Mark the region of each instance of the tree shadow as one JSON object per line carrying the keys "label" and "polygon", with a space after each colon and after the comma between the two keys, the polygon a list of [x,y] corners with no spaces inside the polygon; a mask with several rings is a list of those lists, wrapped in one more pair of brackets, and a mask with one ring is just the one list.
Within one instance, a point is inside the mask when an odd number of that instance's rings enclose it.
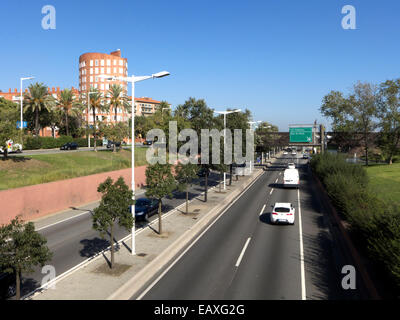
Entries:
{"label": "tree shadow", "polygon": [[[79,252],[82,257],[90,258],[109,247],[111,243],[107,240],[96,237],[97,238],[89,239],[84,239],[79,242],[83,245],[83,248]],[[115,240],[114,245],[115,251],[117,251],[120,249],[120,245]]]}
{"label": "tree shadow", "polygon": [[18,163],[19,162],[25,162],[30,160],[33,159],[25,156],[9,156],[6,158],[5,159],[3,155],[2,157],[2,161],[6,161],[10,160],[10,161]]}

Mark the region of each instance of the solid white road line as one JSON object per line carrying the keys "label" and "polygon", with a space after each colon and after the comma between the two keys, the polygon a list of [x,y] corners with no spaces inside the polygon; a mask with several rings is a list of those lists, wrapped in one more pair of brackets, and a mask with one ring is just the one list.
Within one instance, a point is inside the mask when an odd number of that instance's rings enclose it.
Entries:
{"label": "solid white road line", "polygon": [[262,215],[266,206],[266,205],[265,203],[260,213],[260,217]]}
{"label": "solid white road line", "polygon": [[238,258],[238,259],[235,266],[238,267],[240,264],[246,250],[251,239],[252,238],[248,238],[245,244],[239,257]]}
{"label": "solid white road line", "polygon": [[300,254],[301,274],[301,292],[302,300],[306,300],[306,295],[305,276],[304,257],[303,245],[302,228],[301,212],[300,199],[300,193],[298,188],[297,192],[298,196],[298,201],[299,223],[298,221],[299,226],[300,244]]}

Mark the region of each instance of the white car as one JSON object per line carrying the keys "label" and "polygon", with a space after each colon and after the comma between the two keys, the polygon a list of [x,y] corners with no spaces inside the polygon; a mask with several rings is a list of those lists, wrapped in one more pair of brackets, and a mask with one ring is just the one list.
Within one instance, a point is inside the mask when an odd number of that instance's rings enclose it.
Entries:
{"label": "white car", "polygon": [[273,208],[270,216],[271,218],[271,222],[274,224],[283,223],[287,223],[293,225],[294,225],[295,221],[295,209],[291,203],[281,203],[277,202],[272,208]]}
{"label": "white car", "polygon": [[288,155],[288,152],[286,151],[283,152],[284,155]]}
{"label": "white car", "polygon": [[290,154],[295,155],[297,154],[296,151],[291,151],[293,152]]}
{"label": "white car", "polygon": [[293,163],[288,163],[288,164],[287,168],[290,169],[295,169],[295,164]]}
{"label": "white car", "polygon": [[283,182],[283,187],[288,188],[292,187],[297,188],[299,188],[299,173],[297,169],[285,169],[284,173]]}

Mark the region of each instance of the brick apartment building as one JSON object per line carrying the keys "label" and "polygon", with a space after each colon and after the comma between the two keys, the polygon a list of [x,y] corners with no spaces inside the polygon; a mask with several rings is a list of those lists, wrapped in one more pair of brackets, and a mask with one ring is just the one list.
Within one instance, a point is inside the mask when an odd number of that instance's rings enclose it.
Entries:
{"label": "brick apartment building", "polygon": [[[127,58],[121,57],[121,52],[119,49],[109,54],[92,52],[82,54],[79,58],[79,89],[72,87],[72,90],[77,98],[81,94],[86,97],[91,88],[95,88],[102,93],[106,101],[111,84],[118,84],[122,86],[123,90],[123,94],[127,95],[129,103],[131,103],[131,98],[128,94],[127,89],[127,83],[122,81],[108,81],[98,77],[101,74],[112,76],[128,76],[128,65]],[[142,97],[140,98],[135,98],[135,116],[148,116],[154,113],[161,102],[148,97]],[[118,108],[116,118],[115,115],[115,110],[111,107],[109,111],[104,112],[99,110],[96,113],[97,120],[104,121],[108,123],[113,123],[121,121],[128,121],[131,115],[122,108]],[[12,92],[10,88],[7,93],[0,91],[0,97],[19,103],[20,99],[20,91],[16,89]],[[49,89],[48,87],[49,92],[53,97],[58,98],[61,92],[60,87]],[[84,119],[91,124],[93,123],[92,113],[86,109],[84,112]],[[45,128],[41,130],[41,136],[52,136],[51,128]],[[25,89],[24,92],[27,93],[29,89]]]}

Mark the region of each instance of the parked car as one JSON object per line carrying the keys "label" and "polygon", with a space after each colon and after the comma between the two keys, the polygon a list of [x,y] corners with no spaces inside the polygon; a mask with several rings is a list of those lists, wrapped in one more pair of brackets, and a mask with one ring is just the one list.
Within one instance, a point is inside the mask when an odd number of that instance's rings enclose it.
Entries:
{"label": "parked car", "polygon": [[204,176],[209,175],[210,172],[209,168],[203,167],[201,167],[197,173],[197,176],[200,177],[206,177]]}
{"label": "parked car", "polygon": [[143,143],[143,145],[152,145],[153,143],[153,141],[149,140],[145,140]]}
{"label": "parked car", "polygon": [[150,216],[158,212],[159,202],[157,199],[147,198],[141,198],[136,200],[135,207],[135,219],[138,221],[147,221]]}
{"label": "parked car", "polygon": [[294,225],[295,221],[295,209],[291,203],[275,203],[275,205],[270,207],[272,207],[273,208],[270,216],[271,218],[271,222],[275,224],[282,223],[287,223],[293,225]]}
{"label": "parked car", "polygon": [[309,155],[305,153],[303,155],[303,159],[308,159],[309,157]]}
{"label": "parked car", "polygon": [[[18,143],[14,143],[13,140],[9,139],[11,140],[6,141],[7,148],[7,152],[9,153],[13,153],[13,152],[17,153],[21,153],[22,151],[22,145]],[[0,148],[0,153],[4,153],[3,147],[1,145]]]}
{"label": "parked car", "polygon": [[287,169],[284,171],[283,186],[286,188],[294,187],[295,188],[299,188],[299,173],[297,169]]}
{"label": "parked car", "polygon": [[287,168],[290,169],[295,169],[295,164],[293,163],[288,163],[288,164]]}
{"label": "parked car", "polygon": [[118,149],[121,145],[121,142],[116,142],[109,140],[108,140],[107,144],[107,148],[109,149],[114,147],[114,143]]}
{"label": "parked car", "polygon": [[0,276],[0,300],[4,300],[10,298],[15,295],[16,290],[15,285],[16,287],[16,281],[15,274],[13,273],[2,273],[1,271]]}
{"label": "parked car", "polygon": [[78,148],[78,144],[75,142],[69,142],[65,144],[60,147],[60,150],[77,150]]}

